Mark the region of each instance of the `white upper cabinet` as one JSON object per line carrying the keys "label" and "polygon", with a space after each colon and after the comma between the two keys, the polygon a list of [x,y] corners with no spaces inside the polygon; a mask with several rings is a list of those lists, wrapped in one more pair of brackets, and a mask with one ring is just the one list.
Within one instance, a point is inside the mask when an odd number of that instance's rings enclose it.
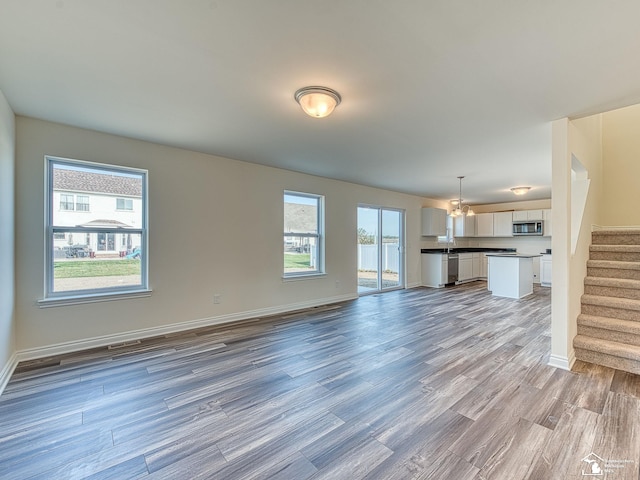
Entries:
{"label": "white upper cabinet", "polygon": [[516,211],[512,212],[512,221],[526,221],[527,219],[527,211]]}
{"label": "white upper cabinet", "polygon": [[512,213],[516,212],[495,212],[494,215],[494,237],[513,237],[513,231],[512,224],[513,220]]}
{"label": "white upper cabinet", "polygon": [[528,210],[527,213],[527,220],[543,220],[543,210]]}
{"label": "white upper cabinet", "polygon": [[421,209],[422,215],[422,236],[442,236],[446,235],[447,210],[443,209],[426,207]]}
{"label": "white upper cabinet", "polygon": [[490,237],[494,236],[494,213],[480,213],[476,215],[476,237]]}
{"label": "white upper cabinet", "polygon": [[454,237],[476,237],[476,215],[470,216],[462,215],[454,218]]}
{"label": "white upper cabinet", "polygon": [[512,220],[515,221],[543,220],[543,210],[524,210],[520,211],[516,211],[512,212],[513,214]]}

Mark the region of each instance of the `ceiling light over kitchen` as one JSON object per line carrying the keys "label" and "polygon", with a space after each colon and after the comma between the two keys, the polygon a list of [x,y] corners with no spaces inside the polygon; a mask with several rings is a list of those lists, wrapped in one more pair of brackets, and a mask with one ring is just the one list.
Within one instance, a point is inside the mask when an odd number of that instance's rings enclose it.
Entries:
{"label": "ceiling light over kitchen", "polygon": [[452,204],[456,204],[456,208],[452,210],[451,215],[452,217],[456,217],[464,215],[468,216],[472,216],[476,214],[475,213],[468,204],[463,206],[462,201],[462,180],[465,176],[458,176],[459,182],[459,197],[457,201],[452,201]]}
{"label": "ceiling light over kitchen", "polygon": [[523,195],[527,193],[531,188],[532,187],[523,186],[519,186],[521,187],[515,187],[511,188],[511,191],[516,195]]}
{"label": "ceiling light over kitchen", "polygon": [[294,97],[306,114],[315,118],[322,118],[330,115],[336,106],[340,104],[341,100],[341,96],[335,91],[327,87],[315,86],[300,88],[295,92]]}

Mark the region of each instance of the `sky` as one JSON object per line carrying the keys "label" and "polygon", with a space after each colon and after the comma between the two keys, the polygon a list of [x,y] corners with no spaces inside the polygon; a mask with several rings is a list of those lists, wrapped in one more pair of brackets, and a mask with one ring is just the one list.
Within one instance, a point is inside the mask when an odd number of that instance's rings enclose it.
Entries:
{"label": "sky", "polygon": [[[364,228],[369,234],[376,234],[378,230],[378,214],[379,210],[375,208],[358,207],[358,228]],[[383,210],[382,217],[382,229],[383,237],[398,237],[399,225],[399,220],[401,216],[401,212],[393,210]]]}

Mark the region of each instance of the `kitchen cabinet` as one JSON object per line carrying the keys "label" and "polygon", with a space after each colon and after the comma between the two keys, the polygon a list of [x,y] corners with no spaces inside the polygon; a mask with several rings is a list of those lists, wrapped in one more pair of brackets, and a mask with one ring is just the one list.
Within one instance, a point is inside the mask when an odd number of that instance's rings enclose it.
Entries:
{"label": "kitchen cabinet", "polygon": [[476,236],[476,224],[475,215],[472,216],[462,215],[454,218],[454,237],[472,237]]}
{"label": "kitchen cabinet", "polygon": [[541,220],[543,220],[543,210],[525,210],[521,211],[514,211],[512,215],[512,220],[515,221]]}
{"label": "kitchen cabinet", "polygon": [[543,228],[543,235],[546,236],[551,237],[552,235],[552,229],[551,214],[552,210],[550,209],[546,209],[544,210],[543,211],[543,219],[544,223]]}
{"label": "kitchen cabinet", "polygon": [[527,219],[527,212],[525,211],[515,211],[513,212],[512,213],[512,221],[526,221]]}
{"label": "kitchen cabinet", "polygon": [[533,293],[533,276],[532,259],[537,255],[515,254],[511,255],[493,254],[489,254],[489,288],[494,296],[513,298],[521,298]]}
{"label": "kitchen cabinet", "polygon": [[473,253],[472,256],[472,278],[476,279],[481,277],[481,254],[479,253]]}
{"label": "kitchen cabinet", "polygon": [[480,256],[480,278],[485,279],[489,278],[488,277],[488,258],[485,253],[481,253]]}
{"label": "kitchen cabinet", "polygon": [[445,209],[425,207],[421,209],[422,219],[422,236],[442,236],[446,235],[447,221],[447,212]]}
{"label": "kitchen cabinet", "polygon": [[512,213],[516,212],[495,212],[494,215],[494,237],[513,237],[512,224],[513,220]]}
{"label": "kitchen cabinet", "polygon": [[540,259],[540,282],[541,286],[545,286],[550,287],[552,279],[552,255],[543,255]]}
{"label": "kitchen cabinet", "polygon": [[543,220],[543,210],[528,210],[527,213],[527,220]]}
{"label": "kitchen cabinet", "polygon": [[473,272],[473,253],[459,253],[459,259],[458,282],[463,282],[468,281],[474,279]]}
{"label": "kitchen cabinet", "polygon": [[448,255],[444,254],[421,254],[421,264],[422,284],[423,286],[439,288],[444,287],[447,281],[448,275]]}
{"label": "kitchen cabinet", "polygon": [[494,237],[494,213],[480,213],[476,215],[476,237]]}

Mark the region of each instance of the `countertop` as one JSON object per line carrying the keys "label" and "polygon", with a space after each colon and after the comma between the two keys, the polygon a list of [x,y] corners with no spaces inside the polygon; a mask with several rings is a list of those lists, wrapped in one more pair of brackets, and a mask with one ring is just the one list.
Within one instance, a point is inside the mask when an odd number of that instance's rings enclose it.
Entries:
{"label": "countertop", "polygon": [[495,257],[516,258],[529,258],[540,257],[543,255],[539,254],[526,254],[510,253],[512,254],[506,253],[487,253],[486,256]]}
{"label": "countertop", "polygon": [[453,248],[449,249],[445,247],[446,248],[431,248],[421,249],[421,254],[435,254],[458,253],[516,253],[516,248],[497,248],[475,247],[467,247]]}

